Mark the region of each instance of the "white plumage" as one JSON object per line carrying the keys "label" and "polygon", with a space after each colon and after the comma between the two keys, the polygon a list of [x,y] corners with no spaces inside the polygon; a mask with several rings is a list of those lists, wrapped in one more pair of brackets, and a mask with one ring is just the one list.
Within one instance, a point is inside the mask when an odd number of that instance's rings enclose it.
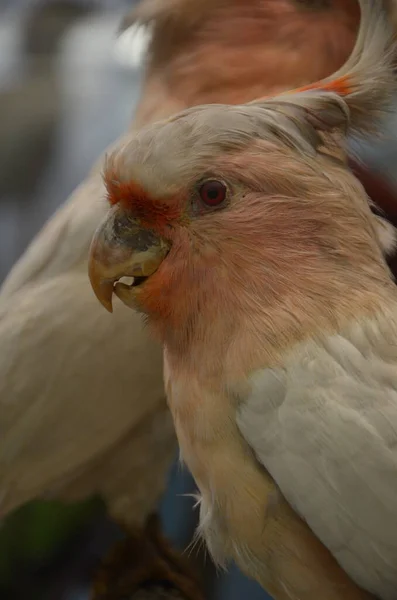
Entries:
{"label": "white plumage", "polygon": [[0,334],[2,353],[0,368],[0,516],[36,497],[55,494],[65,500],[81,499],[100,492],[107,501],[113,516],[139,523],[156,505],[165,484],[165,476],[176,450],[175,435],[163,392],[161,348],[150,336],[138,314],[132,314],[124,306],[118,305],[113,316],[107,315],[96,300],[88,283],[86,257],[89,249],[90,233],[94,231],[101,214],[106,213],[105,194],[100,170],[96,167],[88,178],[38,235],[3,285],[0,295]]}
{"label": "white plumage", "polygon": [[296,347],[287,357],[282,368],[259,371],[252,376],[252,390],[240,409],[238,419],[240,429],[259,460],[268,470],[286,498],[357,583],[385,600],[396,600],[397,593],[397,330],[392,321],[394,315],[381,314],[376,320],[354,323],[339,335],[314,339]]}

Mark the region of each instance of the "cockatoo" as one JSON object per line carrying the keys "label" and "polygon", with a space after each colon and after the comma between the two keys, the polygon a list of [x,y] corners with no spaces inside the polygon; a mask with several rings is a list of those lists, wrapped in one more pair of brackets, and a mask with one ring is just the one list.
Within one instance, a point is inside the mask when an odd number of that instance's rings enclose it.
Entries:
{"label": "cockatoo", "polygon": [[[120,302],[115,303],[113,318],[105,313],[94,297],[86,275],[88,251],[94,231],[107,211],[102,174],[103,156],[82,184],[45,226],[10,273],[0,292],[0,342],[2,350],[0,362],[0,515],[6,513],[36,496],[56,495],[66,500],[74,500],[98,492],[105,497],[112,515],[130,522],[140,522],[155,506],[163,487],[166,473],[177,448],[173,426],[164,395],[161,346],[143,325],[138,314],[133,314]],[[161,2],[143,0],[131,20],[150,24],[151,38],[143,92],[132,129],[170,115],[189,106],[205,102],[240,103],[267,93],[274,93],[323,78],[341,66],[353,47],[359,20],[358,0],[347,0],[331,3],[290,0],[172,0]]]}
{"label": "cockatoo", "polygon": [[[334,76],[296,91],[239,105],[206,105],[192,108],[133,133],[108,156],[104,171],[110,210],[95,234],[90,251],[89,275],[94,291],[103,305],[111,311],[113,293],[128,307],[141,311],[164,348],[165,384],[182,454],[200,489],[200,530],[216,562],[221,565],[233,557],[245,573],[258,580],[277,600],[367,598],[370,593],[383,600],[397,599],[397,291],[381,250],[377,228],[364,189],[347,166],[346,133],[368,134],[389,105],[394,84],[391,60],[392,33],[383,1],[361,0],[361,28],[351,58]],[[359,588],[351,587],[310,532],[318,538]],[[132,286],[120,281],[123,277],[134,277]]]}

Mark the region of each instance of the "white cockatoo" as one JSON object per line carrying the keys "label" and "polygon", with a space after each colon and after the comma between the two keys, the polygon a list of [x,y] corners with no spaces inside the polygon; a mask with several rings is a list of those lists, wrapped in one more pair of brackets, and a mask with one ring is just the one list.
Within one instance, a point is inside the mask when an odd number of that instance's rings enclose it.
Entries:
{"label": "white cockatoo", "polygon": [[[218,565],[234,559],[245,573],[258,580],[277,600],[318,600],[366,598],[397,600],[397,291],[379,242],[379,232],[364,189],[348,167],[347,133],[369,134],[389,107],[395,86],[392,62],[393,33],[384,1],[361,0],[361,26],[351,58],[331,77],[294,91],[238,105],[212,104],[191,108],[130,134],[108,157],[104,170],[110,209],[92,240],[89,269],[92,286],[103,305],[111,311],[113,294],[128,307],[141,312],[164,349],[166,390],[183,458],[193,474],[200,492],[200,531]],[[119,280],[124,276],[133,276],[131,286]],[[353,587],[343,572],[360,587]]]}

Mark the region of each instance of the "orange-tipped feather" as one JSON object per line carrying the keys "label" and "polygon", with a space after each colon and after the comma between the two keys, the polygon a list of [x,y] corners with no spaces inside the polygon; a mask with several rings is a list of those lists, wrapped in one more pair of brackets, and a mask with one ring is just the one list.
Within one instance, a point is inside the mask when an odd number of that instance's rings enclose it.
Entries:
{"label": "orange-tipped feather", "polygon": [[[391,101],[397,85],[392,65],[395,54],[394,31],[390,15],[390,8],[386,0],[359,0],[361,15],[360,27],[355,46],[349,59],[336,73],[324,79],[278,95],[274,100],[282,105],[284,95],[293,96],[292,103],[308,109],[313,113],[324,113],[327,108],[327,99],[324,93],[332,93],[333,97],[338,96],[345,101],[345,109],[340,105],[341,112],[346,112],[349,131],[358,135],[378,132],[380,118],[391,109]],[[259,104],[264,101],[272,101],[272,97],[266,96],[250,103]],[[318,98],[315,94],[305,97],[304,92],[318,91]],[[330,97],[329,107],[333,103]]]}

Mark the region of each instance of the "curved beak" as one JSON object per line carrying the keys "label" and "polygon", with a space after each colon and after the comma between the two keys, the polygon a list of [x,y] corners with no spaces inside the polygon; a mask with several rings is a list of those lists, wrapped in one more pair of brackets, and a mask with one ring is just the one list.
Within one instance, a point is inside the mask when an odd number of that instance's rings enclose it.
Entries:
{"label": "curved beak", "polygon": [[169,251],[170,245],[150,230],[142,228],[139,224],[127,211],[115,206],[110,211],[94,235],[89,252],[89,276],[92,288],[99,301],[108,311],[112,312],[112,299],[114,290],[126,304],[133,305],[128,302],[128,291],[133,292],[135,285],[129,286],[119,283],[120,295],[114,285],[121,277],[125,276],[137,278],[148,277],[154,273],[160,265]]}

